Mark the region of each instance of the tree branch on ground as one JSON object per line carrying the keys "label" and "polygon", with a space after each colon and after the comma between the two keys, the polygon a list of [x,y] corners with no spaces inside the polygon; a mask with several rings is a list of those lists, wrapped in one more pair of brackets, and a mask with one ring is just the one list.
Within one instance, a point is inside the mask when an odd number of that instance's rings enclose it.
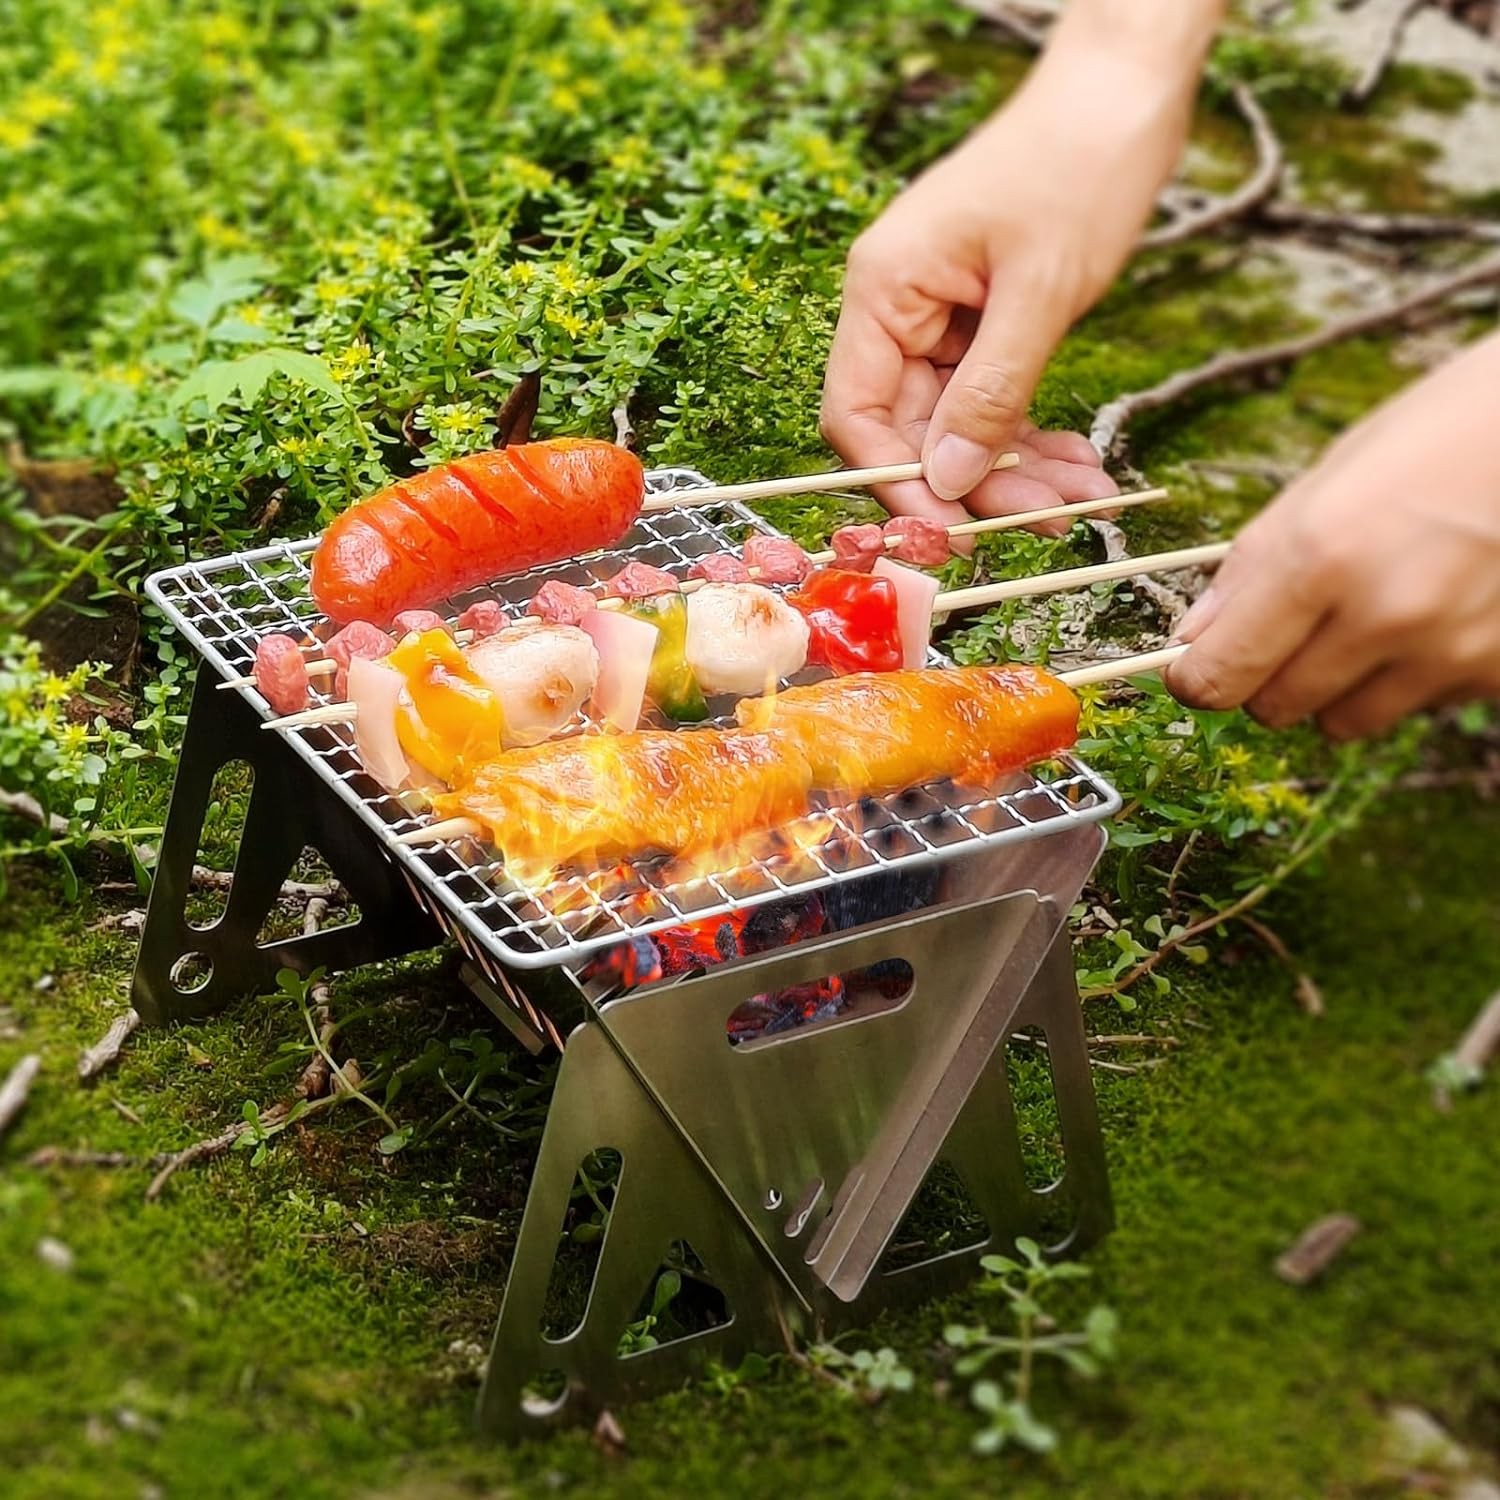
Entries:
{"label": "tree branch on ground", "polygon": [[1276,197],[1258,206],[1252,219],[1268,228],[1286,230],[1318,239],[1336,240],[1347,237],[1394,243],[1451,239],[1500,243],[1500,222],[1470,217],[1336,210],[1295,203]]}
{"label": "tree branch on ground", "polygon": [[[292,1088],[289,1097],[261,1111],[256,1123],[242,1119],[218,1134],[199,1141],[166,1158],[145,1192],[148,1201],[156,1200],[178,1170],[226,1154],[252,1127],[266,1133],[285,1126],[295,1108],[301,1117],[349,1098],[358,1098],[393,1129],[393,1121],[361,1091],[358,1067],[352,1060],[340,1067],[330,1049],[338,1028],[332,1012],[330,986],[320,979],[308,990],[306,1015],[314,1051]],[[328,902],[316,897],[309,902],[303,920],[303,936],[316,935],[328,910]]]}
{"label": "tree branch on ground", "polygon": [[1373,96],[1395,58],[1408,25],[1417,12],[1427,4],[1429,0],[1396,0],[1387,19],[1387,28],[1375,53],[1360,76],[1346,91],[1344,97],[1346,103],[1357,108],[1363,107]]}
{"label": "tree branch on ground", "polygon": [[1237,81],[1231,91],[1234,103],[1251,130],[1257,157],[1256,166],[1244,183],[1232,193],[1184,212],[1146,233],[1140,242],[1144,248],[1159,248],[1176,245],[1249,215],[1275,194],[1283,176],[1285,161],[1281,144],[1268,117],[1248,85]]}
{"label": "tree branch on ground", "polygon": [[1466,292],[1500,284],[1500,255],[1469,264],[1457,272],[1431,280],[1395,301],[1357,312],[1308,333],[1269,345],[1217,355],[1197,367],[1181,371],[1148,388],[1117,397],[1098,408],[1089,439],[1107,460],[1115,451],[1132,419],[1169,406],[1205,387],[1290,364],[1336,343],[1398,326],[1420,312],[1446,302]]}
{"label": "tree branch on ground", "polygon": [[78,1075],[81,1080],[88,1081],[119,1059],[125,1043],[141,1023],[141,1018],[135,1009],[131,1008],[115,1019],[100,1039],[82,1054],[78,1066]]}
{"label": "tree branch on ground", "polygon": [[0,1089],[0,1138],[4,1135],[25,1105],[32,1085],[40,1069],[40,1057],[34,1054],[24,1057],[16,1064]]}
{"label": "tree branch on ground", "polygon": [[1020,8],[1003,0],[960,0],[960,4],[986,22],[1032,50],[1039,51],[1044,47],[1048,32],[1047,23],[1022,15]]}
{"label": "tree branch on ground", "polygon": [[628,450],[633,450],[635,431],[630,415],[630,403],[634,390],[623,397],[611,413],[615,428],[617,445]]}

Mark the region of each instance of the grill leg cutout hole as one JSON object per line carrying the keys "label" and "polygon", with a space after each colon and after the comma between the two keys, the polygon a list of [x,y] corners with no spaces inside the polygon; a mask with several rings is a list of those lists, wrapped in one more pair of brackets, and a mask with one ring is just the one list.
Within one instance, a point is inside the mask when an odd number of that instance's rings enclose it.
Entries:
{"label": "grill leg cutout hole", "polygon": [[732,1313],[726,1296],[713,1281],[706,1266],[687,1241],[677,1240],[670,1246],[664,1260],[652,1278],[622,1336],[617,1351],[619,1358],[633,1358],[731,1322]]}
{"label": "grill leg cutout hole", "polygon": [[897,1010],[909,1000],[914,988],[914,971],[906,959],[892,958],[855,970],[751,997],[732,1012],[725,1027],[729,1045],[748,1051],[794,1034],[799,1037],[835,1025],[848,1024]]}
{"label": "grill leg cutout hole", "polygon": [[539,1372],[527,1385],[523,1391],[521,1404],[523,1410],[528,1416],[539,1418],[551,1415],[560,1410],[567,1400],[568,1384],[566,1376],[561,1370],[552,1369]]}
{"label": "grill leg cutout hole", "polygon": [[958,1251],[971,1249],[988,1241],[992,1231],[962,1175],[947,1161],[940,1158],[932,1167],[878,1264],[880,1274],[893,1274]]}
{"label": "grill leg cutout hole", "polygon": [[1025,1181],[1034,1194],[1035,1238],[1044,1246],[1060,1246],[1075,1228],[1076,1212],[1064,1178],[1066,1160],[1055,1084],[1045,1032],[1035,1026],[1017,1030],[1007,1039],[1006,1058],[1008,1076],[1016,1113]]}
{"label": "grill leg cutout hole", "polygon": [[[205,865],[213,869],[232,871],[236,864],[245,829],[250,797],[254,783],[254,771],[246,761],[232,760],[221,766],[215,775],[199,835],[199,855]],[[186,898],[185,913],[188,925],[196,931],[210,930],[221,921],[227,909],[232,888],[232,879],[222,888],[190,889]]]}
{"label": "grill leg cutout hole", "polygon": [[[254,940],[259,948],[302,937],[304,910],[302,904],[295,902],[274,902]],[[324,858],[315,848],[306,847],[287,878],[301,883],[320,885],[336,883],[336,877]],[[362,919],[359,907],[351,901],[343,905],[331,906],[320,925],[320,931],[327,932],[355,925]]]}
{"label": "grill leg cutout hole", "polygon": [[201,952],[190,952],[179,957],[170,970],[170,982],[180,994],[191,995],[205,989],[212,980],[214,969],[211,959]]}
{"label": "grill leg cutout hole", "polygon": [[608,1224],[623,1167],[620,1153],[611,1148],[599,1148],[584,1159],[576,1172],[539,1324],[544,1338],[562,1340],[576,1332],[586,1317]]}

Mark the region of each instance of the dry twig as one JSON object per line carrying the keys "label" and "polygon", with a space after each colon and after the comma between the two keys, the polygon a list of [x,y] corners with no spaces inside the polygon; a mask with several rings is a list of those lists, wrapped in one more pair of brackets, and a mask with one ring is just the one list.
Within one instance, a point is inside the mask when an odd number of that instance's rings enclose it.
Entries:
{"label": "dry twig", "polygon": [[1292,1246],[1277,1259],[1274,1270],[1281,1279],[1295,1286],[1305,1286],[1322,1274],[1347,1245],[1361,1230],[1362,1226],[1357,1218],[1345,1213],[1337,1213],[1318,1220],[1307,1227]]}
{"label": "dry twig", "polygon": [[1500,222],[1470,217],[1335,210],[1288,202],[1278,196],[1255,209],[1254,220],[1272,229],[1285,229],[1315,238],[1338,239],[1349,237],[1399,243],[1442,240],[1471,240],[1500,243]]}
{"label": "dry twig", "polygon": [[1326,1009],[1321,990],[1311,976],[1300,967],[1284,942],[1270,927],[1248,912],[1241,912],[1238,918],[1289,970],[1293,974],[1295,993],[1299,1004],[1304,1013],[1316,1017],[1324,1016]]}
{"label": "dry twig", "polygon": [[1333,344],[1398,325],[1420,312],[1441,304],[1465,292],[1500,283],[1500,255],[1470,264],[1448,275],[1434,279],[1395,301],[1356,312],[1304,335],[1260,347],[1218,355],[1193,369],[1180,371],[1149,388],[1120,396],[1098,408],[1089,440],[1105,458],[1112,454],[1133,418],[1170,405],[1210,385],[1290,364]]}
{"label": "dry twig", "polygon": [[26,1103],[32,1085],[40,1069],[40,1057],[33,1053],[24,1057],[15,1066],[0,1089],[0,1138],[7,1131]]}
{"label": "dry twig", "polygon": [[632,392],[625,395],[614,409],[612,415],[615,428],[617,445],[629,450],[633,450],[635,430],[631,420],[629,407]]}
{"label": "dry twig", "polygon": [[1232,92],[1235,105],[1250,127],[1256,148],[1257,162],[1254,171],[1236,191],[1183,213],[1147,233],[1141,241],[1145,248],[1158,248],[1176,245],[1242,218],[1268,201],[1276,192],[1284,172],[1284,154],[1271,122],[1250,88],[1245,83],[1235,83]]}
{"label": "dry twig", "polygon": [[130,1008],[114,1020],[99,1041],[83,1053],[78,1064],[78,1075],[81,1080],[88,1081],[118,1059],[125,1043],[141,1023],[141,1018],[135,1008]]}
{"label": "dry twig", "polygon": [[1376,52],[1359,78],[1345,93],[1345,102],[1357,108],[1363,107],[1373,96],[1395,58],[1406,29],[1412,17],[1427,4],[1427,0],[1395,0],[1387,24],[1387,29]]}

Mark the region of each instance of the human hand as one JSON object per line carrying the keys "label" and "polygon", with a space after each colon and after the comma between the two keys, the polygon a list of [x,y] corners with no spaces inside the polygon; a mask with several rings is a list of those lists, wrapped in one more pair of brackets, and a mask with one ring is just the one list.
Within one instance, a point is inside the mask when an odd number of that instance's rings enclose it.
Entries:
{"label": "human hand", "polygon": [[[1135,245],[1158,190],[1180,150],[1201,56],[1219,7],[1144,0],[1126,8],[1099,0],[1074,0],[1046,54],[1013,102],[910,187],[857,242],[850,253],[843,306],[830,358],[823,405],[824,435],[850,464],[862,466],[923,460],[928,478],[881,489],[887,509],[953,524],[972,514],[991,516],[1117,493],[1089,442],[1074,433],[1040,433],[1026,421],[1027,407],[1045,362],[1071,323],[1100,295]],[[992,474],[998,454],[1013,449],[1022,456],[1019,468]]]}
{"label": "human hand", "polygon": [[1164,675],[1171,691],[1191,706],[1224,709],[1242,705],[1270,727],[1284,727],[1311,715],[1335,739],[1381,734],[1407,714],[1442,704],[1500,696],[1500,449],[1494,441],[1496,394],[1500,389],[1500,335],[1494,335],[1403,393],[1352,430],[1243,531],[1212,585],[1185,618],[1178,634],[1191,647]]}

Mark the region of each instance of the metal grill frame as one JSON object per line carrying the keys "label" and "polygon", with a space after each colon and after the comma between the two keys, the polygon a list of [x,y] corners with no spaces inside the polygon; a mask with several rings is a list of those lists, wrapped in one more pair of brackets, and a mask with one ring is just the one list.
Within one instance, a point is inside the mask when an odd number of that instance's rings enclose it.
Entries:
{"label": "metal grill frame", "polygon": [[[810,894],[876,869],[945,860],[1104,821],[1120,810],[1120,795],[1107,781],[1071,754],[955,804],[920,790],[861,802],[858,827],[846,805],[813,814],[785,830],[808,846],[789,856],[749,858],[741,865],[654,885],[650,865],[635,869],[640,884],[605,894],[591,877],[570,877],[540,888],[523,885],[479,842],[467,840],[417,847],[398,845],[395,837],[428,821],[412,794],[388,794],[362,770],[348,726],[319,726],[282,733],[294,752],[377,837],[418,898],[472,954],[475,945],[507,966],[528,971],[578,963],[626,939],[793,896]],[[268,546],[158,572],[146,581],[147,595],[198,653],[225,679],[251,671],[256,640],[273,630],[306,635],[323,622],[307,593],[307,557],[317,544],[316,539]],[[505,578],[447,601],[453,614],[479,599],[494,598],[518,619],[538,587],[549,579],[591,584],[629,558],[681,571],[700,555],[738,546],[748,532],[782,535],[747,507],[735,503],[644,514],[617,546]],[[649,495],[707,487],[711,481],[695,470],[654,470],[646,476]],[[253,687],[235,688],[262,720],[272,709]],[[951,659],[932,649],[929,665],[949,668]],[[331,690],[314,691],[315,701],[332,702]],[[809,835],[826,827],[831,837],[816,843]]]}

